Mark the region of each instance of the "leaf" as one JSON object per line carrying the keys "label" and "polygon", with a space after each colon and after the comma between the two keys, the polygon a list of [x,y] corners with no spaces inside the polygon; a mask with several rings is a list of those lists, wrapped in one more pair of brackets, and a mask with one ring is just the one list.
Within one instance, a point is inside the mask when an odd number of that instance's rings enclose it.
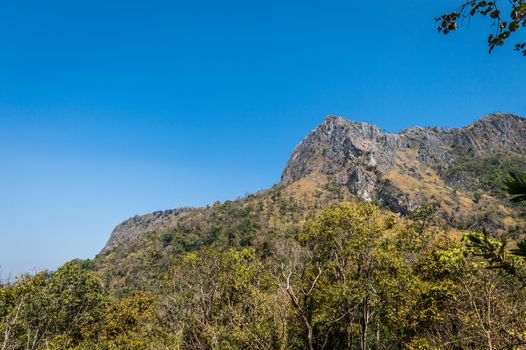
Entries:
{"label": "leaf", "polygon": [[517,244],[518,247],[519,248],[510,250],[511,253],[517,256],[519,256],[526,257],[526,240],[523,240]]}
{"label": "leaf", "polygon": [[508,194],[512,195],[511,201],[517,203],[526,201],[526,173],[510,173],[511,179],[505,182],[506,190]]}

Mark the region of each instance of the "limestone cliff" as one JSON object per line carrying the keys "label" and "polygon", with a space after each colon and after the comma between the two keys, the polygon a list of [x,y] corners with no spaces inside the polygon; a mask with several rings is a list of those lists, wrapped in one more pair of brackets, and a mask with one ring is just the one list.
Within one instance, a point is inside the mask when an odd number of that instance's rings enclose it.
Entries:
{"label": "limestone cliff", "polygon": [[504,155],[523,162],[526,149],[526,119],[511,114],[494,114],[463,128],[453,129],[427,128],[414,127],[395,134],[383,132],[378,127],[366,123],[349,121],[343,118],[330,116],[296,147],[282,175],[282,183],[290,183],[304,177],[328,177],[345,186],[353,193],[368,201],[374,200],[385,204],[395,211],[404,213],[413,209],[424,201],[444,201],[451,211],[451,206],[472,207],[473,203],[468,192],[477,190],[478,177],[482,174],[459,171],[465,162],[476,160],[481,161]]}
{"label": "limestone cliff", "polygon": [[[275,189],[260,192],[258,196],[240,201],[237,205],[242,207],[253,206],[260,213],[259,228],[273,230],[280,221],[297,221],[313,213],[319,208],[340,200],[344,189],[345,194],[354,195],[366,201],[374,201],[396,212],[407,214],[424,203],[437,203],[441,217],[451,226],[463,229],[476,229],[483,227],[519,231],[518,211],[509,204],[499,186],[509,170],[526,170],[526,119],[511,114],[494,114],[463,128],[453,129],[427,128],[414,127],[395,134],[384,132],[377,127],[366,123],[349,121],[343,118],[330,116],[295,148],[282,175],[281,182]],[[167,210],[130,218],[116,227],[102,253],[108,253],[123,244],[129,244],[150,233],[156,234],[176,227],[197,237],[205,235],[216,236],[214,225],[221,226],[224,222],[213,223],[217,218],[218,207],[207,208]],[[244,220],[245,216],[241,210],[237,219]],[[294,217],[287,211],[295,210]],[[246,224],[240,224],[245,230]]]}

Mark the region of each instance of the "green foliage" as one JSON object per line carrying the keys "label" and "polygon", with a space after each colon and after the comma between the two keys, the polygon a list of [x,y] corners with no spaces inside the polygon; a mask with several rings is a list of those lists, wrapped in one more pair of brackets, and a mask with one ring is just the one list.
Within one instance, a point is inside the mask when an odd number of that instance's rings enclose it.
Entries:
{"label": "green foliage", "polygon": [[[456,10],[445,14],[435,19],[439,24],[438,31],[447,34],[458,29],[459,21],[470,17],[479,16],[490,18],[495,33],[490,34],[487,40],[490,54],[495,47],[502,46],[509,37],[523,27],[526,27],[526,4],[521,0],[512,0],[503,3],[496,0],[491,1],[481,0],[464,0]],[[515,50],[520,52],[526,57],[526,43],[516,43]]]}
{"label": "green foliage", "polygon": [[497,240],[491,237],[485,232],[472,232],[464,235],[464,239],[466,242],[468,247],[473,255],[483,257],[488,264],[490,268],[496,268],[504,270],[511,275],[515,276],[526,285],[526,265],[524,260],[521,255],[524,248],[524,242],[520,243],[518,248],[511,251],[511,252],[506,249],[507,243],[505,240]]}
{"label": "green foliage", "polygon": [[515,255],[522,257],[526,257],[526,240],[524,240],[522,241],[517,243],[517,248],[515,249],[511,249],[510,252]]}
{"label": "green foliage", "polygon": [[506,190],[508,194],[512,195],[511,201],[517,203],[526,201],[526,173],[510,172],[511,179],[506,181],[505,180]]}
{"label": "green foliage", "polygon": [[[478,191],[483,190],[493,195],[500,197],[504,197],[507,193],[505,184],[510,181],[506,174],[511,173],[517,174],[526,170],[526,158],[522,155],[511,153],[498,153],[492,156],[476,157],[463,153],[458,149],[453,149],[452,153],[455,157],[454,163],[450,165],[446,172],[446,178],[464,178],[466,188],[474,193]],[[478,192],[478,197],[477,201],[480,201],[480,192]]]}
{"label": "green foliage", "polygon": [[149,345],[155,337],[150,326],[155,320],[155,299],[151,296],[144,294],[137,295],[128,297],[116,302],[106,310],[105,321],[98,330],[98,338],[96,341],[98,348],[111,349],[123,349],[138,350],[147,349]]}
{"label": "green foliage", "polygon": [[[319,217],[307,223],[298,241],[304,248],[302,263],[298,263],[297,258],[284,260],[288,262],[283,264],[281,288],[288,293],[291,307],[295,310],[303,324],[307,347],[312,349],[379,348],[391,345],[400,347],[412,338],[422,317],[418,310],[424,282],[415,274],[410,262],[412,255],[421,242],[399,244],[399,235],[406,235],[408,231],[424,230],[420,224],[398,227],[392,215],[382,214],[378,208],[371,204],[358,205],[345,205],[323,211]],[[426,218],[431,210],[425,207],[415,218]]]}
{"label": "green foliage", "polygon": [[54,326],[53,332],[66,334],[75,341],[81,341],[84,332],[103,318],[104,311],[107,301],[108,301],[99,282],[93,275],[74,264],[68,263],[57,270],[53,275],[47,287],[46,293],[50,296],[51,301],[48,305],[47,309],[43,311],[53,318],[52,322]]}
{"label": "green foliage", "polygon": [[[286,226],[282,231],[259,227],[262,210],[268,210],[270,204],[241,207],[232,201],[214,207],[211,225],[180,225],[172,230],[141,238],[146,250],[114,251],[104,257],[128,253],[127,259],[143,269],[141,275],[132,270],[116,269],[112,278],[122,278],[126,284],[116,293],[103,287],[94,272],[81,268],[92,264],[68,263],[56,271],[23,276],[14,283],[0,286],[0,350],[37,349],[113,350],[202,349],[317,349],[457,349],[512,348],[526,343],[526,289],[521,287],[522,258],[514,255],[501,242],[481,233],[470,233],[460,243],[434,227],[435,204],[425,205],[404,218],[383,211],[373,204],[345,203],[325,209],[309,218],[302,226]],[[270,215],[279,214],[281,203],[295,200],[288,195],[275,197]],[[515,269],[508,274],[487,267],[509,264]]]}
{"label": "green foliage", "polygon": [[174,334],[178,334],[182,343],[191,348],[238,349],[253,348],[254,344],[267,344],[266,348],[279,348],[279,335],[274,333],[274,329],[283,328],[274,315],[279,313],[279,306],[274,297],[264,293],[272,290],[272,284],[254,250],[249,248],[239,250],[225,250],[207,249],[185,255],[174,269],[172,277],[167,281],[166,290],[167,295],[163,307],[163,318]]}
{"label": "green foliage", "polygon": [[450,239],[446,238],[442,238],[434,243],[419,256],[416,266],[420,275],[427,280],[436,280],[448,278],[462,274],[465,264],[465,259],[468,254],[465,247],[459,245]]}
{"label": "green foliage", "polygon": [[[526,286],[526,262],[523,257],[526,257],[526,240],[517,243],[517,248],[509,250],[507,250],[507,242],[505,239],[497,240],[490,237],[484,229],[483,232],[474,232],[466,234],[464,238],[473,255],[483,257],[488,264],[490,268],[496,268],[504,270],[511,275],[516,276]],[[506,189],[507,193],[512,196],[511,201],[518,203],[526,201],[526,173],[510,172],[511,179],[505,180]]]}
{"label": "green foliage", "polygon": [[32,276],[22,276],[15,284],[2,288],[0,295],[0,312],[5,316],[0,328],[3,330],[3,349],[18,349],[27,348],[29,343],[31,349],[37,349],[44,344],[52,348],[60,348],[73,347],[86,339],[90,333],[103,319],[108,299],[105,295],[99,282],[92,274],[72,263],[68,263],[60,268],[54,273],[42,272]]}

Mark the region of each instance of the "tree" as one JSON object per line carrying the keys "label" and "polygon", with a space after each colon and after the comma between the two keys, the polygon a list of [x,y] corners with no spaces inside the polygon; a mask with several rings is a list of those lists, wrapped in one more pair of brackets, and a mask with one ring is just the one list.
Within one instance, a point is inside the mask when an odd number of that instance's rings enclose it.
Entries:
{"label": "tree", "polygon": [[51,329],[54,334],[65,334],[75,343],[80,342],[93,326],[103,319],[106,307],[110,300],[105,294],[100,282],[89,272],[72,263],[67,263],[58,269],[53,275],[45,291],[49,299],[49,301],[44,311],[51,320]]}
{"label": "tree", "polygon": [[[448,34],[452,31],[457,30],[460,22],[475,16],[489,17],[494,28],[494,32],[490,34],[487,40],[490,54],[495,47],[502,46],[510,37],[514,33],[526,26],[526,2],[523,0],[508,0],[507,2],[496,0],[489,1],[483,0],[463,0],[458,8],[434,19],[439,22],[438,31],[444,34]],[[526,56],[526,42],[520,42],[515,44],[515,50],[521,52],[523,56]]]}
{"label": "tree", "polygon": [[418,300],[418,279],[414,275],[401,249],[399,233],[416,232],[420,227],[420,223],[406,230],[395,226],[396,222],[392,216],[381,213],[378,207],[371,204],[344,204],[338,207],[325,210],[316,218],[308,222],[298,238],[302,250],[294,254],[288,254],[288,259],[281,263],[280,287],[289,295],[289,301],[304,329],[305,348],[310,349],[359,349],[380,348],[393,343],[401,346],[412,336],[409,330],[415,306]]}
{"label": "tree", "polygon": [[[517,203],[521,203],[526,202],[526,173],[510,173],[511,179],[505,182],[507,192],[512,196],[511,201]],[[516,249],[512,249],[511,252],[514,255],[526,258],[526,239],[525,239],[518,243]]]}
{"label": "tree", "polygon": [[0,291],[0,328],[2,332],[0,336],[1,350],[30,349],[39,349],[45,344],[46,348],[52,349],[71,348],[81,343],[87,338],[94,336],[94,331],[103,320],[105,308],[109,300],[106,296],[98,280],[90,273],[69,262],[53,273],[44,271],[33,276],[27,275],[20,277],[14,284],[3,287]]}
{"label": "tree", "polygon": [[526,324],[522,321],[526,316],[525,291],[518,287],[519,281],[513,276],[500,273],[495,269],[480,268],[488,265],[485,259],[468,253],[470,249],[449,238],[442,238],[434,243],[418,257],[417,271],[425,283],[421,286],[423,295],[422,304],[417,307],[420,316],[417,332],[419,337],[412,348],[495,349],[509,349],[524,345],[526,338]]}
{"label": "tree", "polygon": [[260,349],[280,349],[281,344],[287,344],[284,340],[283,323],[280,313],[279,295],[273,295],[269,291],[273,286],[253,248],[222,250],[216,247],[203,249],[197,252],[186,254],[174,268],[168,284],[164,304],[163,317],[171,332],[177,335],[181,347],[187,349],[239,349],[243,348]]}
{"label": "tree", "polygon": [[[484,257],[491,268],[495,267],[503,270],[517,277],[522,283],[526,287],[526,262],[524,259],[526,256],[526,238],[519,242],[518,241],[516,249],[507,249],[507,242],[505,239],[497,240],[490,237],[486,231],[481,232],[473,232],[465,235],[464,239],[474,255]],[[521,203],[526,202],[526,173],[510,173],[510,178],[505,182],[506,190],[511,197],[510,201],[517,203]]]}
{"label": "tree", "polygon": [[511,178],[505,182],[506,190],[512,197],[510,200],[515,203],[521,203],[526,201],[526,173],[510,173]]}
{"label": "tree", "polygon": [[147,349],[149,345],[155,341],[156,336],[155,328],[151,327],[156,325],[155,318],[155,307],[156,301],[154,297],[147,294],[141,293],[136,295],[130,296],[110,304],[105,313],[104,322],[100,322],[97,331],[97,336],[94,340],[89,340],[84,344],[88,349],[90,344],[97,344],[96,348],[101,349],[116,350],[120,349],[137,350]]}
{"label": "tree", "polygon": [[36,305],[37,301],[42,301],[43,295],[42,291],[46,287],[51,274],[45,271],[37,274],[35,276],[25,275],[20,276],[14,284],[9,284],[0,289],[0,310],[1,350],[8,350],[20,348],[24,345],[31,350],[37,347],[39,339],[43,337],[43,332],[37,333],[33,333],[35,328],[40,329],[38,320],[31,317],[33,309]]}

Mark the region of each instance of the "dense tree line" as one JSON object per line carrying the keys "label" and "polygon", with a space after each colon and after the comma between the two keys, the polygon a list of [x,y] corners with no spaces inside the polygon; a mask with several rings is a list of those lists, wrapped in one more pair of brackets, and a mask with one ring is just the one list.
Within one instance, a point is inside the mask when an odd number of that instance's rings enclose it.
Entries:
{"label": "dense tree line", "polygon": [[497,349],[526,347],[526,291],[520,277],[525,268],[522,256],[514,256],[514,273],[489,268],[493,263],[484,257],[470,239],[462,242],[431,226],[433,207],[424,207],[407,219],[401,219],[370,204],[347,203],[324,210],[305,224],[302,230],[291,235],[278,235],[266,244],[264,249],[254,246],[232,248],[232,245],[214,244],[177,256],[158,289],[152,295],[138,291],[122,298],[111,297],[94,275],[77,264],[69,263],[54,272],[44,272],[20,277],[16,282],[2,286],[0,290],[0,345],[2,350],[13,349],[375,349]]}

